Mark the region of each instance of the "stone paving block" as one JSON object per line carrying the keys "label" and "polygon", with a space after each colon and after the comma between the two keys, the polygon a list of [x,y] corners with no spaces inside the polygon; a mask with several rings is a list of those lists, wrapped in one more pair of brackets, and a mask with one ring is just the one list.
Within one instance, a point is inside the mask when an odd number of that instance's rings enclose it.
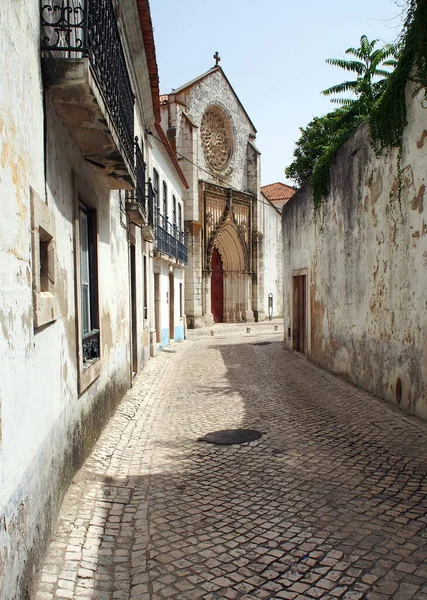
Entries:
{"label": "stone paving block", "polygon": [[[255,323],[248,338],[242,323],[216,326],[221,334],[213,337],[200,330],[186,341],[173,346],[174,353],[160,353],[150,361],[116,411],[67,494],[31,600],[62,598],[110,600],[241,600],[265,599],[312,600],[361,600],[427,600],[427,556],[425,532],[427,508],[427,424],[399,412],[391,406],[343,382],[282,348],[282,332],[274,332],[271,323]],[[238,446],[218,446],[196,441],[210,431],[241,427],[258,429],[264,433],[258,441]],[[272,341],[270,345],[254,346],[253,341]]]}

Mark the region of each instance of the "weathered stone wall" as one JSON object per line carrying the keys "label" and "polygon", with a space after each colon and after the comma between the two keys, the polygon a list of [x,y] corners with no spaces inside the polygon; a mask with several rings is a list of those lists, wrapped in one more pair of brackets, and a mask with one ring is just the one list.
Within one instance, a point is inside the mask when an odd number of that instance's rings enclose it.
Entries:
{"label": "weathered stone wall", "polygon": [[[228,117],[231,123],[234,141],[232,158],[229,167],[219,173],[221,181],[211,174],[212,170],[205,157],[202,147],[201,136],[197,134],[195,161],[199,168],[198,179],[244,191],[248,189],[246,164],[247,156],[247,146],[250,135],[255,135],[255,131],[246,114],[240,105],[220,70],[216,70],[187,90],[177,95],[177,99],[185,104],[185,113],[189,115],[192,121],[197,127],[198,132],[207,106],[219,106]],[[176,132],[178,143],[178,148],[189,148],[192,141],[188,136],[185,119],[178,119]],[[185,204],[194,204],[192,217],[195,221],[200,219],[197,203],[190,202]],[[197,194],[198,181],[196,179],[187,194]],[[252,191],[257,194],[259,190]]]}
{"label": "weathered stone wall", "polygon": [[361,127],[338,152],[332,172],[331,189],[320,210],[315,214],[311,193],[306,189],[301,190],[283,207],[284,244],[284,304],[285,342],[288,348],[292,348],[293,309],[292,274],[299,269],[307,269],[307,357],[358,385],[423,418],[427,418],[427,206],[425,201],[426,165],[427,110],[423,107],[423,91],[417,94],[408,88],[408,125],[405,131],[402,158],[402,191],[399,199],[397,149],[384,156],[376,157],[369,143],[367,127]]}

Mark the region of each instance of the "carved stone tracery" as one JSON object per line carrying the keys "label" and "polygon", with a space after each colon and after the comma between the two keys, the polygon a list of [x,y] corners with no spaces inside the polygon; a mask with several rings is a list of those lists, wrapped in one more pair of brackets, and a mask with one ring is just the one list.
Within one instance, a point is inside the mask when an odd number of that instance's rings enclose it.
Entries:
{"label": "carved stone tracery", "polygon": [[232,152],[232,134],[230,126],[221,112],[221,111],[215,108],[209,108],[204,114],[201,125],[201,142],[206,161],[214,170],[221,171],[225,169],[230,163]]}
{"label": "carved stone tracery", "polygon": [[[230,234],[234,239],[236,244],[241,250],[245,265],[241,267],[248,272],[251,264],[250,253],[251,225],[251,196],[212,184],[205,184],[205,264],[207,269],[209,269],[212,251],[215,245],[219,243],[219,238],[228,231],[227,237],[231,243]],[[230,232],[234,230],[234,235]]]}

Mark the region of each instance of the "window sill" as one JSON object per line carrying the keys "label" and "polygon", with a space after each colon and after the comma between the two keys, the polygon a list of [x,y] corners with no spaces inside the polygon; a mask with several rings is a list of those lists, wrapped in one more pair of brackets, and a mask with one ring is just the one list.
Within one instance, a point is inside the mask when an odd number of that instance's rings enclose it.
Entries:
{"label": "window sill", "polygon": [[81,394],[100,376],[102,365],[101,359],[97,358],[87,362],[83,367],[80,372],[79,381],[79,394]]}

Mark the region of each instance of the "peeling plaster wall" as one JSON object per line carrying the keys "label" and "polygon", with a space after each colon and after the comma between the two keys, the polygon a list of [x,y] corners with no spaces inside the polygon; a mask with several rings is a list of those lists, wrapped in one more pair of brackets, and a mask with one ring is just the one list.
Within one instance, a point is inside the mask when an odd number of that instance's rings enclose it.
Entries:
{"label": "peeling plaster wall", "polygon": [[[34,330],[31,285],[29,206],[29,188],[38,178],[29,176],[19,198],[14,201],[15,184],[7,185],[7,177],[2,178],[2,194],[6,192],[11,205],[25,216],[23,223],[15,217],[2,221],[1,240],[8,246],[1,251],[3,278],[0,313],[2,325],[1,347],[2,367],[0,526],[0,588],[4,598],[20,598],[24,590],[31,582],[33,571],[58,510],[62,496],[75,472],[89,452],[119,400],[130,385],[129,281],[127,232],[121,227],[117,193],[110,195],[108,190],[100,184],[93,169],[83,162],[79,152],[47,99],[47,174],[46,197],[56,225],[56,241],[57,296],[60,318],[41,328]],[[90,188],[97,206],[99,233],[98,262],[102,369],[99,376],[79,397],[77,385],[77,365],[74,261],[73,238],[73,169]],[[26,159],[29,166],[36,156],[43,156],[42,139],[32,135],[29,130],[26,144],[33,143],[32,157]],[[11,224],[18,228],[14,238],[7,240]]]}
{"label": "peeling plaster wall", "polygon": [[[73,475],[89,452],[119,400],[130,385],[129,266],[127,231],[120,225],[119,192],[110,193],[98,177],[94,168],[84,161],[48,97],[46,101],[46,139],[44,135],[44,96],[41,80],[39,50],[39,3],[4,0],[1,10],[0,50],[4,66],[0,91],[0,196],[2,200],[2,218],[0,222],[0,382],[0,597],[5,600],[22,599],[28,588],[59,508],[63,495]],[[73,170],[90,190],[98,212],[99,242],[98,252],[100,321],[102,353],[100,375],[82,394],[78,394],[77,375],[76,319],[73,209]],[[33,318],[30,187],[47,204],[55,224],[55,262],[57,273],[56,292],[59,318],[35,330]],[[137,256],[141,255],[142,241],[137,229]],[[140,361],[144,363],[144,352],[141,344]],[[137,263],[137,271],[142,274],[141,262]],[[137,287],[142,290],[142,278]]]}
{"label": "peeling plaster wall", "polygon": [[315,362],[329,369],[355,384],[423,418],[427,418],[427,231],[426,164],[427,110],[422,107],[424,91],[417,93],[407,86],[408,124],[405,131],[402,160],[402,191],[400,201],[398,192],[397,149],[377,159],[369,143],[367,127],[361,127],[338,152],[332,172],[331,190],[320,211],[315,215],[311,195],[307,189],[300,190],[283,208],[284,247],[284,268],[285,344],[292,349],[292,337],[287,337],[288,327],[292,329],[292,272],[299,269],[307,268],[307,356]]}

